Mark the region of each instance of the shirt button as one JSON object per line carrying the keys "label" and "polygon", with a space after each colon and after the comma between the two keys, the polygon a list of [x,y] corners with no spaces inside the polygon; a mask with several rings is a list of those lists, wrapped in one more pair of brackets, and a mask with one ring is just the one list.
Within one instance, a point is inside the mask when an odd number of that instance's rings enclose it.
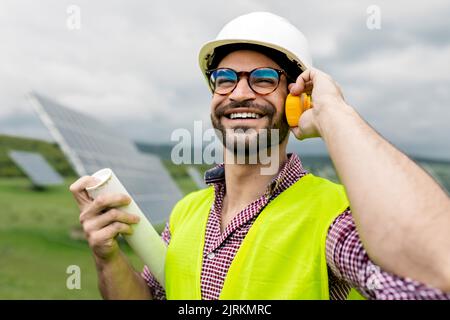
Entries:
{"label": "shirt button", "polygon": [[208,254],[207,257],[209,259],[213,259],[215,256],[214,252],[212,252]]}

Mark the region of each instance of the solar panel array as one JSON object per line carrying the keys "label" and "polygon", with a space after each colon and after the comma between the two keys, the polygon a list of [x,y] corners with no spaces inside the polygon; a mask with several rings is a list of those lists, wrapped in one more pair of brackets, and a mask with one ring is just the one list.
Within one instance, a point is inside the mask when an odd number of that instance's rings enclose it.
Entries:
{"label": "solar panel array", "polygon": [[182,194],[157,156],[144,154],[139,151],[133,142],[120,134],[120,128],[113,128],[100,122],[94,118],[63,106],[41,95],[33,93],[31,97],[33,104],[41,119],[68,158],[77,173],[81,176],[90,175],[103,168],[111,168],[150,221],[155,224],[165,222],[176,202],[181,199]]}
{"label": "solar panel array", "polygon": [[59,173],[54,170],[42,155],[38,153],[13,150],[8,153],[10,157],[14,162],[27,176],[31,181],[34,186],[39,187],[43,187],[55,185],[60,185],[64,183],[63,179]]}

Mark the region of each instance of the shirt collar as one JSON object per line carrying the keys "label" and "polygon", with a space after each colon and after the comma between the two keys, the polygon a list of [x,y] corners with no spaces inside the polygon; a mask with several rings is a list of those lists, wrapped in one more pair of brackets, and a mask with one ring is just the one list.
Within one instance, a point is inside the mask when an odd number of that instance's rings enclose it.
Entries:
{"label": "shirt collar", "polygon": [[[271,196],[277,192],[286,180],[291,180],[293,179],[298,180],[302,176],[306,174],[307,172],[303,167],[302,163],[298,155],[290,152],[287,156],[288,158],[286,162],[282,165],[278,173],[272,180],[268,185],[266,191],[266,196]],[[221,184],[225,184],[225,168],[223,163],[222,163],[206,171],[204,178],[206,184],[211,185]]]}

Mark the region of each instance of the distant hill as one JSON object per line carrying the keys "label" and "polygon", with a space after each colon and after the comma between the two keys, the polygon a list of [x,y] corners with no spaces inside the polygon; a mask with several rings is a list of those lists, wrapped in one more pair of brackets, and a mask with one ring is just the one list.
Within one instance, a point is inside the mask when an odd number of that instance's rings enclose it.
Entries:
{"label": "distant hill", "polygon": [[[340,182],[338,178],[331,160],[327,154],[312,155],[310,154],[300,154],[301,160],[304,167],[310,172],[314,174],[331,180],[336,182]],[[410,157],[430,174],[450,193],[450,161],[433,159],[429,159],[421,157]],[[139,150],[155,154],[159,156],[175,177],[187,175],[187,174],[183,168],[179,168],[171,163],[171,157],[172,145],[164,144],[158,145],[141,142],[137,142],[136,144]],[[199,167],[202,172],[211,166],[202,165]]]}
{"label": "distant hill", "polygon": [[35,152],[40,153],[51,165],[54,169],[64,176],[75,176],[75,173],[62,152],[56,144],[57,143],[50,143],[46,141],[30,139],[30,138],[17,137],[5,135],[0,135],[0,177],[14,177],[23,176],[23,174],[15,165],[11,160],[8,155],[9,150],[17,150]]}
{"label": "distant hill", "polygon": [[172,145],[166,144],[150,144],[141,142],[137,142],[135,143],[138,149],[142,152],[158,155],[159,158],[163,160],[170,160],[171,158]]}
{"label": "distant hill", "polygon": [[[0,135],[0,177],[7,177],[22,176],[21,172],[12,162],[7,155],[8,150],[12,149],[38,152],[43,155],[56,170],[64,176],[74,176],[75,174],[70,165],[57,145],[49,142],[20,137],[15,137],[4,135]],[[189,180],[184,164],[180,166],[172,164],[171,157],[172,145],[166,144],[150,144],[137,141],[136,146],[143,152],[155,154],[161,159],[174,179],[180,184],[180,181]],[[316,175],[338,182],[338,178],[336,174],[332,163],[328,155],[300,155],[303,164],[305,168]],[[450,193],[450,161],[419,158],[413,158],[413,160],[424,168],[428,172]],[[198,169],[203,172],[212,166],[210,165],[198,165]],[[192,191],[192,186],[190,183],[181,188],[186,192]]]}

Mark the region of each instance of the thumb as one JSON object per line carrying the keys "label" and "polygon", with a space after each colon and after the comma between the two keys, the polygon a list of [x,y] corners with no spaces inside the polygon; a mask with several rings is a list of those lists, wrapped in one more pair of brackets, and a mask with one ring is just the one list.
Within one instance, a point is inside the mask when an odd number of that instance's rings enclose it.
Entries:
{"label": "thumb", "polygon": [[316,123],[315,125],[313,110],[311,109],[307,109],[301,116],[299,120],[299,123],[298,128],[300,129],[301,137],[298,139],[302,140],[308,138],[316,137],[320,137]]}

